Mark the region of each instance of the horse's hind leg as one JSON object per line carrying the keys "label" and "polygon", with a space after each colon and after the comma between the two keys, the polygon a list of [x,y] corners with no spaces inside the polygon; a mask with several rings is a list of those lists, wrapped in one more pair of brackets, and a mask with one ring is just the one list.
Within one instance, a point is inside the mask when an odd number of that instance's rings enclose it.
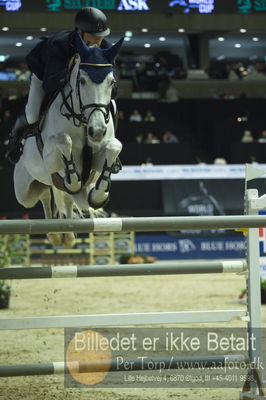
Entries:
{"label": "horse's hind leg", "polygon": [[48,186],[41,183],[35,180],[28,172],[23,163],[21,158],[15,167],[14,172],[14,183],[15,195],[18,202],[26,208],[33,208],[40,199],[42,195],[48,188]]}
{"label": "horse's hind leg", "polygon": [[[76,237],[74,233],[72,232],[66,232],[68,233],[63,233],[62,241],[65,248],[71,248],[75,245],[76,241]],[[66,218],[70,218],[71,220],[74,216],[73,209],[73,200],[70,196],[66,195],[65,194],[64,198]]]}
{"label": "horse's hind leg", "polygon": [[[51,208],[49,212],[52,212],[53,218],[66,218],[73,219],[74,215],[73,210],[73,206],[74,200],[73,202],[72,196],[64,192],[53,187],[52,191],[54,203],[55,204],[56,214]],[[61,244],[66,248],[72,248],[76,242],[76,238],[73,232],[64,232],[60,234]]]}
{"label": "horse's hind leg", "polygon": [[[40,200],[41,200],[43,207],[46,220],[47,219],[51,219],[56,218],[55,211],[56,213],[55,208],[53,210],[52,204],[53,198],[51,189],[47,189],[43,194]],[[58,233],[49,233],[48,232],[47,237],[50,243],[55,246],[58,246],[62,244],[62,234]]]}
{"label": "horse's hind leg", "polygon": [[114,138],[115,139],[110,140],[107,145],[104,153],[102,157],[103,166],[102,171],[93,189],[89,192],[88,201],[90,206],[94,208],[99,208],[104,206],[107,202],[109,198],[109,194],[111,183],[111,179],[112,167],[120,152],[121,152],[122,146],[121,142]]}

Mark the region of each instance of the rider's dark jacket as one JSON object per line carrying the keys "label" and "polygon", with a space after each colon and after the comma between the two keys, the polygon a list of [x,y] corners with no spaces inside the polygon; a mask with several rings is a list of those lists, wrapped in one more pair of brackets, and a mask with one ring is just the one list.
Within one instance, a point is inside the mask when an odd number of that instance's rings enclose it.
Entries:
{"label": "rider's dark jacket", "polygon": [[[72,56],[77,53],[76,43],[75,38],[76,32],[72,30],[73,31],[62,31],[57,33],[52,36],[42,38],[40,42],[34,47],[26,57],[26,61],[30,71],[36,75],[39,79],[43,81],[43,88],[46,93],[51,93],[59,89],[61,84],[62,85],[67,74],[68,63]],[[104,38],[101,44],[101,48],[106,48],[110,47],[110,43]],[[112,97],[115,97],[114,92]]]}

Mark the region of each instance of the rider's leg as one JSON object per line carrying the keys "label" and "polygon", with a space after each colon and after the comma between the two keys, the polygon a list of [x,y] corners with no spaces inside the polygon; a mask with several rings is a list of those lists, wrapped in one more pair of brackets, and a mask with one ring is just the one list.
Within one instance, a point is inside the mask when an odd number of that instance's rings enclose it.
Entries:
{"label": "rider's leg", "polygon": [[42,85],[42,81],[40,80],[33,73],[31,81],[27,104],[23,113],[19,115],[12,130],[10,134],[9,141],[7,147],[6,156],[11,162],[16,163],[19,159],[22,153],[22,149],[21,140],[23,133],[28,126],[37,122],[39,117],[40,109],[44,96],[44,91]]}
{"label": "rider's leg", "polygon": [[40,110],[45,93],[42,86],[42,81],[38,79],[36,75],[34,73],[32,76],[28,99],[25,109],[26,118],[28,122],[28,124],[33,124],[37,122],[39,118]]}

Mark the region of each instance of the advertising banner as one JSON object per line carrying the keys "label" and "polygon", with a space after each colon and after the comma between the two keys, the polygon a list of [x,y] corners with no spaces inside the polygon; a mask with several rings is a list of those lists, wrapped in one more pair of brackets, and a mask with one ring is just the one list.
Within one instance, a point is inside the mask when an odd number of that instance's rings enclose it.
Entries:
{"label": "advertising banner", "polygon": [[[175,260],[208,259],[223,259],[246,258],[246,245],[244,236],[240,233],[234,233],[227,231],[219,235],[210,233],[212,231],[205,231],[207,232],[205,236],[201,235],[182,235],[170,236],[166,234],[155,235],[141,234],[135,234],[135,252],[138,254],[145,254],[155,257],[159,260]],[[266,279],[266,230],[262,227],[260,230],[259,243],[261,262],[261,267],[265,281]]]}
{"label": "advertising banner", "polygon": [[135,250],[137,254],[146,254],[155,257],[159,260],[180,260],[203,259],[245,258],[245,241],[243,235],[230,236],[230,234],[223,236],[212,236],[210,232],[209,236],[204,237],[186,236],[182,235],[174,237],[166,235],[151,235],[137,234],[135,238]]}
{"label": "advertising banner", "polygon": [[231,214],[243,214],[244,200],[244,179],[227,180],[223,179],[215,180],[209,180],[201,179],[198,180],[162,181],[162,196],[164,212],[165,215],[192,216],[222,215]]}
{"label": "advertising banner", "polygon": [[258,13],[262,13],[266,12],[266,0],[233,0],[229,1],[221,0],[138,0],[33,0],[0,0],[0,6],[4,11],[13,12],[17,11],[54,12],[72,12],[82,8],[92,6],[104,10],[120,12],[132,12],[136,11],[141,12],[171,12],[179,14],[203,14],[240,13],[245,14]]}

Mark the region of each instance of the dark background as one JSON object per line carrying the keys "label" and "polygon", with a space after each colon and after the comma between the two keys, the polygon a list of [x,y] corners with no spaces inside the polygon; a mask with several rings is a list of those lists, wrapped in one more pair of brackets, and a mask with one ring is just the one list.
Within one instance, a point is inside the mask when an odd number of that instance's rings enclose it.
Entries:
{"label": "dark background", "polygon": [[[106,210],[110,212],[115,212],[122,216],[135,216],[192,215],[186,209],[178,206],[182,200],[190,195],[202,196],[196,201],[206,203],[214,198],[222,208],[227,215],[236,215],[243,214],[244,184],[244,179],[221,179],[219,180],[212,179],[208,180],[186,180],[150,181],[112,181],[110,202],[106,205]],[[32,218],[43,218],[43,210],[40,202],[35,208],[27,209],[19,205],[15,197],[13,186],[13,168],[6,167],[0,170],[1,193],[0,212],[0,217],[15,218],[22,218],[26,215]],[[249,184],[250,187],[259,189],[259,195],[265,194],[265,179],[258,179]],[[222,215],[215,206],[214,208],[214,215]],[[200,181],[204,184],[205,194],[200,189]]]}
{"label": "dark background", "polygon": [[[141,164],[150,155],[154,164],[194,164],[200,162],[212,163],[216,157],[223,157],[230,163],[244,163],[254,161],[262,163],[266,162],[266,147],[263,143],[241,144],[240,140],[244,130],[251,130],[255,140],[259,138],[262,130],[266,129],[265,113],[266,107],[266,99],[240,99],[230,100],[196,99],[182,99],[177,103],[169,104],[148,100],[129,100],[121,99],[118,103],[118,108],[123,111],[126,117],[125,121],[120,121],[118,127],[118,137],[122,142],[124,146],[121,157],[124,164]],[[137,146],[135,139],[138,133],[146,134],[153,131],[160,139],[165,130],[171,130],[179,139],[178,145],[147,145]],[[150,109],[158,120],[154,123],[129,123],[127,118],[132,111],[132,107],[137,108],[144,115]],[[237,122],[240,117],[241,121]]]}

